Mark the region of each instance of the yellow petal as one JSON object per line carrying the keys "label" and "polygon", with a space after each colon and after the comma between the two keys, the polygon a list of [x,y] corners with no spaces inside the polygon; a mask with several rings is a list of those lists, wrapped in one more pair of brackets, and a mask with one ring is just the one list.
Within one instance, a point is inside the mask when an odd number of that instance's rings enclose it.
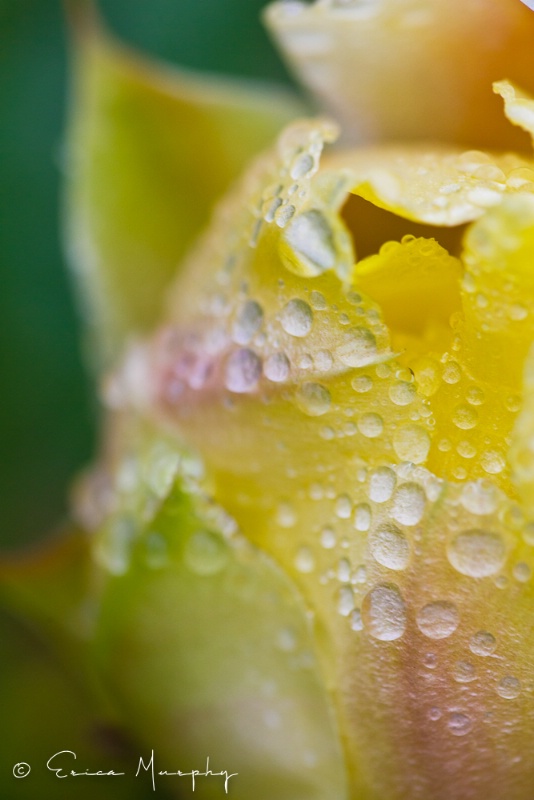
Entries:
{"label": "yellow petal", "polygon": [[285,91],[202,77],[144,61],[91,27],[77,42],[75,86],[67,146],[66,239],[74,269],[81,282],[82,298],[91,332],[99,347],[99,363],[109,364],[121,350],[125,337],[150,329],[160,312],[162,297],[180,259],[208,218],[213,203],[251,158],[269,142],[279,129],[301,109],[299,103]]}
{"label": "yellow petal", "polygon": [[525,139],[508,128],[490,91],[491,83],[505,76],[530,90],[534,89],[532,40],[534,33],[534,15],[520,2],[513,0],[495,0],[491,3],[479,3],[474,0],[432,0],[423,4],[400,0],[384,0],[366,3],[335,0],[320,0],[309,5],[302,2],[276,3],[267,9],[266,21],[301,82],[312,89],[322,106],[342,122],[347,141],[410,141],[421,139],[457,142],[463,145],[481,147],[526,147]]}
{"label": "yellow petal", "polygon": [[379,207],[410,220],[436,226],[457,226],[477,219],[489,208],[499,203],[504,193],[534,192],[534,161],[511,154],[500,155],[476,151],[463,151],[459,148],[440,146],[386,146],[379,148],[362,148],[337,152],[324,160],[323,170],[346,171],[353,192]]}

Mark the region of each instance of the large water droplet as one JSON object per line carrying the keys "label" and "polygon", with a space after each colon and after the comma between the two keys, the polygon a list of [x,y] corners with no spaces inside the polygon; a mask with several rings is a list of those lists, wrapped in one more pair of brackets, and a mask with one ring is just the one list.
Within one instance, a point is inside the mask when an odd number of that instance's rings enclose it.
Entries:
{"label": "large water droplet", "polygon": [[458,612],[455,605],[446,601],[438,601],[425,605],[417,614],[416,621],[421,632],[426,636],[433,639],[439,639],[446,638],[452,634],[457,629],[460,620]]}
{"label": "large water droplet", "polygon": [[426,503],[426,496],[422,487],[415,483],[411,482],[407,482],[399,487],[395,493],[390,513],[391,517],[402,524],[410,526],[418,524],[423,517]]}
{"label": "large water droplet", "polygon": [[356,327],[343,333],[342,343],[337,350],[337,354],[341,362],[347,366],[352,367],[362,367],[376,361],[377,355],[377,345],[375,336],[369,329],[362,327]]}
{"label": "large water droplet", "polygon": [[392,524],[387,524],[380,527],[372,533],[369,539],[369,543],[371,554],[379,564],[393,570],[404,570],[408,565],[410,557],[410,549],[408,541],[400,529]]}
{"label": "large water droplet", "polygon": [[283,248],[281,253],[285,266],[295,274],[309,277],[318,275],[326,270],[334,267],[336,260],[336,251],[333,231],[327,220],[320,211],[313,209],[293,218],[283,234],[283,240],[289,245],[288,249]]}
{"label": "large water droplet", "polygon": [[311,330],[313,322],[313,313],[309,305],[301,299],[295,298],[288,302],[282,311],[281,318],[281,323],[284,330],[289,334],[295,337],[302,338],[306,336]]}
{"label": "large water droplet", "polygon": [[226,364],[226,369],[225,382],[226,388],[235,393],[245,393],[255,389],[261,376],[262,368],[261,360],[254,351],[244,348],[233,352],[229,357]]}
{"label": "large water droplet", "polygon": [[498,572],[504,564],[506,557],[506,550],[502,537],[496,533],[479,529],[472,529],[459,534],[449,542],[447,549],[448,558],[452,566],[460,573],[472,577],[479,578],[489,576]]}
{"label": "large water droplet", "polygon": [[462,490],[461,501],[463,506],[469,511],[475,514],[480,515],[490,514],[494,512],[497,506],[498,500],[498,491],[496,487],[487,480],[481,479],[477,481],[467,483]]}
{"label": "large water droplet", "polygon": [[202,576],[209,576],[220,572],[226,565],[229,559],[229,549],[227,544],[221,536],[209,531],[203,530],[199,530],[190,536],[184,548],[184,561],[188,568],[195,573]]}
{"label": "large water droplet", "polygon": [[329,411],[331,404],[331,398],[330,393],[327,388],[319,384],[311,382],[305,382],[298,387],[296,394],[296,399],[298,407],[306,414],[310,416],[321,416]]}
{"label": "large water droplet", "polygon": [[391,584],[380,584],[367,593],[362,603],[362,617],[365,627],[371,636],[382,641],[392,641],[400,638],[405,631],[407,618],[406,613],[406,606],[398,588]]}

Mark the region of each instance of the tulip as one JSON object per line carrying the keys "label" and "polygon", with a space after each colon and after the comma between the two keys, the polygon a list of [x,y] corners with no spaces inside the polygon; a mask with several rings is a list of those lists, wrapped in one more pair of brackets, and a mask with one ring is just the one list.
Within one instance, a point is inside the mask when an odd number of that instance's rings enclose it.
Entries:
{"label": "tulip", "polygon": [[[319,0],[311,5],[291,0],[269,6],[265,19],[295,71],[330,116],[307,118],[299,100],[273,89],[264,93],[147,65],[107,38],[87,16],[79,38],[66,193],[66,242],[81,289],[103,409],[101,447],[95,463],[75,485],[72,529],[43,563],[6,567],[3,578],[6,599],[69,648],[105,712],[132,738],[158,771],[207,771],[233,776],[199,775],[194,790],[201,799],[230,795],[239,800],[527,800],[534,791],[534,605],[534,156],[534,13],[518,0],[374,0]],[[184,779],[156,773],[157,788],[187,797]]]}

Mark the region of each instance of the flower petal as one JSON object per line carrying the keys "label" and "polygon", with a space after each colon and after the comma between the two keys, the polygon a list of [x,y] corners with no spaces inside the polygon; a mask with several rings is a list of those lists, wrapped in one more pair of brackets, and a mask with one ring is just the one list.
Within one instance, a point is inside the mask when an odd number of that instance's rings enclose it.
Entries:
{"label": "flower petal", "polygon": [[490,4],[463,0],[434,0],[421,4],[405,0],[381,0],[377,2],[359,2],[348,0],[320,0],[310,5],[298,1],[279,2],[267,8],[266,21],[298,77],[316,94],[322,106],[342,123],[347,140],[362,141],[435,139],[480,147],[525,147],[525,140],[507,128],[488,87],[504,75],[530,90],[534,89],[532,40],[534,32],[534,16],[524,5],[514,0],[496,0]]}
{"label": "flower petal", "polygon": [[108,365],[120,351],[125,337],[151,328],[160,312],[162,297],[179,261],[208,218],[213,203],[252,156],[264,147],[284,124],[302,110],[298,101],[289,92],[218,79],[208,80],[197,75],[148,63],[119,46],[92,26],[79,37],[76,59],[75,87],[68,140],[67,182],[65,202],[67,243],[73,266],[80,280],[89,325],[100,350],[99,359]]}

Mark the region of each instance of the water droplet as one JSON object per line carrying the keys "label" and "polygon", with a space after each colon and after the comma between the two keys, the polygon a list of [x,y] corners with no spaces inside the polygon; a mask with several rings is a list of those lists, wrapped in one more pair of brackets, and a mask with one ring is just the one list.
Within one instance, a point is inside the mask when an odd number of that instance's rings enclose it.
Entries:
{"label": "water droplet", "polygon": [[430,438],[425,429],[418,425],[414,424],[408,424],[399,428],[395,433],[393,439],[393,446],[399,459],[417,464],[421,464],[426,460],[430,446]]}
{"label": "water droplet", "polygon": [[315,560],[312,552],[310,548],[306,546],[302,546],[297,552],[295,559],[295,566],[298,571],[305,574],[313,572],[315,568]]}
{"label": "water droplet", "polygon": [[357,425],[358,429],[362,435],[368,438],[375,438],[380,436],[383,432],[384,426],[382,417],[378,414],[372,412],[363,414],[358,420]]}
{"label": "water droplet", "polygon": [[261,376],[262,368],[261,359],[250,349],[243,348],[235,351],[230,355],[227,361],[226,366],[225,384],[227,389],[236,393],[244,393],[252,391],[255,389]]}
{"label": "water droplet", "polygon": [[392,507],[390,513],[391,517],[400,523],[410,526],[418,524],[423,517],[426,503],[426,496],[422,487],[411,481],[400,486],[394,494]]}
{"label": "water droplet", "polygon": [[392,641],[400,638],[405,631],[407,619],[405,603],[398,588],[391,584],[379,584],[368,592],[364,598],[362,606],[362,618],[366,629],[370,635],[381,641]]}
{"label": "water droplet", "polygon": [[285,332],[295,337],[302,338],[306,336],[310,332],[313,322],[313,313],[309,305],[301,299],[295,298],[288,302],[282,311],[281,318],[281,323]]}
{"label": "water droplet", "polygon": [[398,381],[400,382],[391,385],[389,389],[389,396],[392,402],[400,406],[404,406],[412,403],[416,395],[416,390],[414,384],[403,381]]}
{"label": "water droplet", "polygon": [[462,713],[454,712],[448,716],[447,724],[449,731],[456,736],[463,736],[469,733],[473,727],[473,723],[470,717]]}
{"label": "water droplet", "polygon": [[112,520],[109,526],[99,538],[97,545],[97,557],[107,570],[114,575],[122,575],[127,572],[130,562],[131,553],[137,530],[135,521],[129,517],[120,517]]}
{"label": "water droplet", "polygon": [[237,344],[244,345],[249,343],[261,327],[263,319],[263,309],[256,301],[250,300],[243,305],[234,324],[233,333],[234,340]]}
{"label": "water droplet", "polygon": [[445,364],[443,371],[443,379],[445,383],[452,384],[456,384],[461,378],[461,370],[457,362],[453,361],[450,361]]}
{"label": "water droplet", "polygon": [[467,390],[466,394],[466,398],[469,403],[473,405],[480,405],[484,403],[485,398],[483,390],[477,386],[472,386]]}
{"label": "water droplet", "polygon": [[350,498],[347,494],[343,494],[336,497],[335,508],[335,513],[338,518],[343,519],[349,519],[351,515],[352,511],[352,502]]}
{"label": "water droplet", "polygon": [[495,652],[497,645],[495,637],[490,633],[486,631],[478,631],[471,639],[469,645],[471,652],[477,655],[485,657],[492,655]]}
{"label": "water droplet", "polygon": [[519,562],[513,566],[513,577],[519,582],[525,583],[529,581],[531,577],[531,570],[528,564],[524,562]]}
{"label": "water droplet", "polygon": [[393,570],[404,570],[408,565],[410,557],[410,549],[408,541],[400,529],[391,524],[387,524],[380,527],[372,533],[369,539],[369,543],[371,554],[379,564]]}
{"label": "water droplet", "polygon": [[476,679],[476,670],[473,664],[463,660],[456,663],[454,669],[453,676],[456,681],[460,683],[469,683]]}
{"label": "water droplet", "polygon": [[202,576],[210,576],[219,573],[226,565],[229,559],[229,547],[221,536],[206,530],[199,530],[192,534],[187,541],[184,550],[184,562],[191,571]]}
{"label": "water droplet", "polygon": [[375,336],[369,329],[362,327],[358,327],[349,330],[343,333],[342,343],[337,350],[337,354],[341,362],[347,366],[352,367],[362,367],[376,361],[377,353],[377,345]]}
{"label": "water droplet", "polygon": [[501,454],[493,450],[487,450],[481,456],[480,463],[485,472],[489,474],[499,474],[505,467],[505,461]]}
{"label": "water droplet", "polygon": [[309,174],[314,167],[315,163],[313,156],[309,153],[306,152],[296,157],[294,162],[290,171],[290,175],[293,180],[299,180]]}
{"label": "water droplet", "polygon": [[433,639],[441,639],[450,636],[457,628],[459,624],[459,616],[455,605],[446,601],[438,601],[428,604],[418,611],[416,619],[420,631],[426,636]]}
{"label": "water droplet", "polygon": [[504,564],[506,557],[506,549],[502,538],[499,534],[479,529],[472,529],[459,534],[448,543],[447,550],[448,559],[453,567],[462,574],[472,577],[478,578],[490,576],[498,572]]}
{"label": "water droplet", "polygon": [[277,509],[276,521],[281,527],[290,528],[294,526],[297,518],[295,511],[291,503],[286,501],[281,503],[280,504]]}
{"label": "water droplet", "polygon": [[442,716],[442,712],[440,708],[433,706],[429,711],[429,719],[432,721],[438,721]]}
{"label": "water droplet", "polygon": [[424,666],[428,669],[435,669],[438,663],[437,656],[433,653],[427,653],[423,658],[423,662]]}
{"label": "water droplet", "polygon": [[417,360],[412,366],[419,392],[425,397],[431,397],[439,389],[441,378],[441,367],[435,360],[424,357]]}
{"label": "water droplet", "polygon": [[354,514],[354,526],[356,530],[364,532],[369,530],[371,523],[371,510],[368,504],[363,503],[356,506]]}
{"label": "water droplet", "polygon": [[348,583],[350,579],[351,573],[351,566],[350,561],[346,558],[341,558],[338,563],[337,576],[338,580],[343,583]]}
{"label": "water droplet", "polygon": [[280,650],[284,652],[292,652],[295,650],[297,642],[297,638],[294,630],[290,628],[283,628],[278,632],[277,641],[277,645]]}
{"label": "water droplet", "polygon": [[338,601],[338,611],[341,616],[349,616],[354,609],[354,600],[353,591],[351,586],[343,586],[339,588]]}
{"label": "water droplet", "polygon": [[320,211],[313,209],[292,218],[291,222],[286,228],[283,237],[290,248],[282,250],[284,265],[292,272],[298,275],[310,277],[319,275],[325,271],[334,267],[336,260],[336,253],[334,235],[331,227],[328,221]]}
{"label": "water droplet", "polygon": [[459,429],[466,430],[475,427],[478,421],[478,415],[474,408],[467,405],[459,405],[454,411],[452,417],[454,423]]}
{"label": "water droplet", "polygon": [[320,540],[321,544],[323,548],[327,549],[331,549],[335,547],[336,541],[336,535],[334,530],[330,525],[326,525],[321,529]]}
{"label": "water droplet", "polygon": [[276,352],[267,358],[264,365],[264,374],[270,381],[278,383],[286,381],[289,375],[290,369],[290,364],[289,360],[285,354],[281,352]]}
{"label": "water droplet", "polygon": [[369,376],[365,375],[359,375],[352,380],[351,385],[354,390],[359,393],[365,393],[371,390],[373,386],[373,381]]}
{"label": "water droplet", "polygon": [[298,387],[296,394],[296,401],[299,408],[306,414],[310,416],[319,416],[323,415],[329,411],[331,404],[331,398],[330,393],[327,388],[319,384],[311,382],[305,382]]}
{"label": "water droplet", "polygon": [[379,467],[371,473],[369,485],[369,498],[373,501],[379,503],[387,502],[392,496],[396,483],[396,477],[394,472],[388,467]]}
{"label": "water droplet", "polygon": [[360,609],[354,609],[350,615],[350,625],[351,629],[355,631],[359,631],[363,630],[364,625],[363,624],[362,614]]}
{"label": "water droplet", "polygon": [[514,699],[518,697],[521,691],[521,685],[519,680],[512,676],[506,676],[500,680],[497,686],[497,694],[504,699]]}
{"label": "water droplet", "polygon": [[475,514],[480,515],[492,514],[496,510],[498,502],[498,490],[493,484],[486,480],[482,479],[477,481],[467,483],[462,490],[461,501],[463,506],[469,511]]}
{"label": "water droplet", "polygon": [[310,300],[312,307],[316,310],[325,310],[327,306],[326,300],[323,294],[319,292],[314,290],[312,291],[310,296]]}

